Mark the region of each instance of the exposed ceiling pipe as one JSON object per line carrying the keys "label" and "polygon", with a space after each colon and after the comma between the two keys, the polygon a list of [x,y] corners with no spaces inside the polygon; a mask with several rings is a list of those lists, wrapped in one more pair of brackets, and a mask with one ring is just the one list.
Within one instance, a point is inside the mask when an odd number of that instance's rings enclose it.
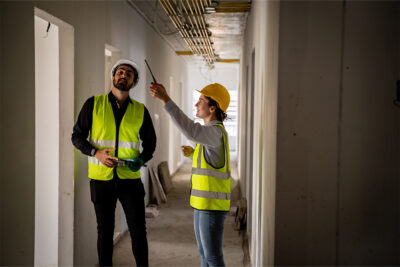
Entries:
{"label": "exposed ceiling pipe", "polygon": [[210,37],[211,33],[206,23],[204,15],[213,12],[248,12],[250,8],[251,2],[240,2],[226,3],[228,2],[219,3],[215,1],[207,0],[158,0],[159,2],[177,30],[179,31],[181,36],[184,40],[193,54],[203,57],[203,58],[207,65],[211,68],[214,63],[220,59],[215,55],[213,45]]}
{"label": "exposed ceiling pipe", "polygon": [[[189,1],[187,1],[188,5],[189,8],[193,17],[197,28],[196,29],[197,32],[199,37],[197,39],[197,45],[202,45],[203,48],[204,44],[204,38],[203,33],[201,30],[200,22],[198,22],[198,17],[197,19],[198,14],[194,12],[193,11],[192,6],[191,6]],[[209,52],[207,48],[206,48],[204,52],[207,58],[206,60],[208,64],[212,64],[212,57]],[[192,1],[193,5],[194,4],[193,0]],[[195,4],[194,7],[195,9]]]}
{"label": "exposed ceiling pipe", "polygon": [[209,34],[209,31],[204,20],[205,7],[211,6],[212,4],[211,0],[180,0],[180,9],[177,5],[178,0],[158,0],[169,18],[170,18],[174,25],[179,31],[181,36],[189,47],[192,53],[203,57],[207,65],[211,68],[213,63],[217,61]]}
{"label": "exposed ceiling pipe", "polygon": [[173,23],[176,29],[177,28],[179,31],[181,36],[192,51],[193,52],[197,54],[198,52],[197,48],[194,45],[192,41],[188,36],[187,32],[180,30],[183,28],[181,23],[179,19],[178,19],[175,11],[174,10],[174,9],[169,2],[170,1],[161,1],[162,0],[159,1],[164,10]]}
{"label": "exposed ceiling pipe", "polygon": [[[195,29],[195,25],[194,27],[193,21],[187,10],[185,5],[183,1],[181,0],[182,7],[184,8],[185,13],[186,13],[188,18],[191,25],[191,29]],[[200,49],[197,49],[202,51],[201,54],[203,55],[207,54],[203,52],[203,50],[204,52],[203,47],[197,47]],[[204,59],[207,61],[209,61],[206,58]],[[197,34],[198,36],[198,33]]]}

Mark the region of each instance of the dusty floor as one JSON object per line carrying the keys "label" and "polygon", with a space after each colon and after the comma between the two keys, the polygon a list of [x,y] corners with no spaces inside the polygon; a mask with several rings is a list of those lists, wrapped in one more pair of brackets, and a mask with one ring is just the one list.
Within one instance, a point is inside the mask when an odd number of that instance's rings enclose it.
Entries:
{"label": "dusty floor", "polygon": [[[185,164],[172,178],[174,188],[167,194],[168,202],[159,207],[159,216],[155,218],[147,218],[147,228],[149,247],[149,262],[150,266],[200,266],[200,258],[197,249],[196,241],[193,228],[193,209],[189,206],[190,174],[191,165]],[[224,257],[226,266],[243,266],[243,258],[242,241],[238,231],[233,230],[234,216],[228,214],[225,224],[223,245]],[[115,266],[134,266],[134,260],[130,244],[130,237],[127,232],[115,247],[114,251],[113,262]]]}

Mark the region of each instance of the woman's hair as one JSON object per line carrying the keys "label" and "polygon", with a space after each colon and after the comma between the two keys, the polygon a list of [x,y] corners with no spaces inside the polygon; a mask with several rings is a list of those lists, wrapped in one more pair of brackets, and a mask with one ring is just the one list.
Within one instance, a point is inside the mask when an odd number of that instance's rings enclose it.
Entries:
{"label": "woman's hair", "polygon": [[216,114],[217,120],[221,121],[222,122],[227,118],[227,114],[220,109],[218,103],[210,97],[206,96],[206,97],[209,101],[208,105],[211,106],[215,106],[216,108]]}

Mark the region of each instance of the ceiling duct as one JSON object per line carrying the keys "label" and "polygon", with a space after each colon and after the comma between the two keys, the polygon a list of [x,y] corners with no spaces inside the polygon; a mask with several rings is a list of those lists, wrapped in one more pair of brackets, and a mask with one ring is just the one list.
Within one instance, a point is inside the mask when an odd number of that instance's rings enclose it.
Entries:
{"label": "ceiling duct", "polygon": [[178,29],[180,34],[190,49],[193,54],[202,56],[209,68],[211,68],[213,63],[217,61],[210,37],[211,33],[208,28],[204,18],[204,13],[208,13],[210,10],[215,9],[215,2],[211,2],[211,0],[158,0],[169,18],[170,18],[175,27]]}

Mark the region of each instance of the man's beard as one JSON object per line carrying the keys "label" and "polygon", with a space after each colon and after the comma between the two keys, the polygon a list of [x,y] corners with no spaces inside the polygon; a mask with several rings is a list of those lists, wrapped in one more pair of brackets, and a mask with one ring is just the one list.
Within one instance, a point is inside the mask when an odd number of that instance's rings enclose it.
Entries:
{"label": "man's beard", "polygon": [[114,80],[113,84],[115,88],[116,87],[118,90],[123,91],[129,91],[132,86],[132,84],[128,85],[127,81],[124,79],[122,79],[126,81],[127,82],[120,81],[122,82],[119,82],[121,79],[116,82]]}

